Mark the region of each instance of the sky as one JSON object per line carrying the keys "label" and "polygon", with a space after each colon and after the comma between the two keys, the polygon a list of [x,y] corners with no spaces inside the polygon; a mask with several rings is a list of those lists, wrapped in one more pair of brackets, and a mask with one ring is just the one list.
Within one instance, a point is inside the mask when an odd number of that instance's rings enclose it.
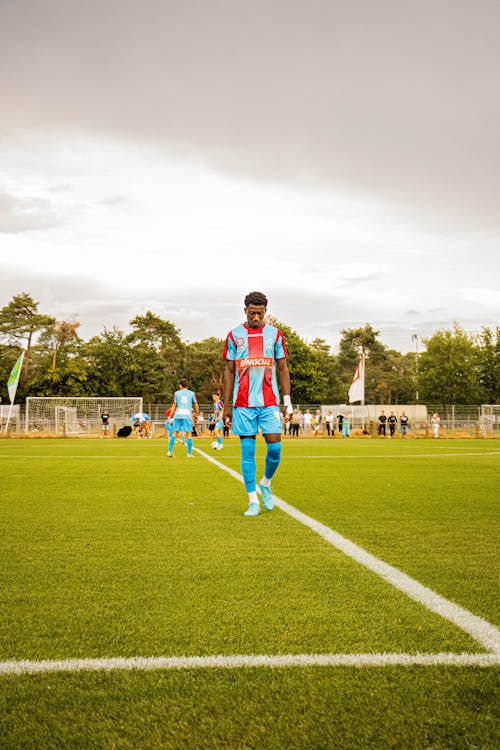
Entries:
{"label": "sky", "polygon": [[84,0],[0,0],[0,307],[22,292],[31,293],[42,311],[62,320],[77,320],[84,339],[116,326],[128,332],[130,319],[149,310],[175,323],[185,342],[220,336],[243,320],[243,298],[248,291],[261,290],[269,297],[269,312],[309,342],[322,337],[335,351],[343,329],[372,324],[386,345],[404,352],[423,348],[423,338],[456,322],[473,334],[500,321],[500,44],[500,2],[496,0],[349,0],[253,0]]}

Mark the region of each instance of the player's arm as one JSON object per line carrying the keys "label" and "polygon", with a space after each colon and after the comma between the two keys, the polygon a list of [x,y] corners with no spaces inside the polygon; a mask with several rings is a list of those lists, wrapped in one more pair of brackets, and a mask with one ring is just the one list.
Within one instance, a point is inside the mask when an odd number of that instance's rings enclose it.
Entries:
{"label": "player's arm", "polygon": [[226,364],[223,376],[223,400],[224,404],[223,411],[223,418],[225,422],[227,419],[232,420],[232,396],[234,387],[235,375],[235,360],[226,360]]}
{"label": "player's arm", "polygon": [[284,415],[287,419],[293,412],[293,408],[290,401],[291,393],[291,382],[288,368],[286,358],[281,358],[276,360],[277,364],[280,388],[284,403],[283,412]]}
{"label": "player's arm", "polygon": [[196,396],[194,394],[193,407],[194,409],[197,416],[198,416],[199,412],[199,407]]}
{"label": "player's arm", "polygon": [[174,401],[169,409],[170,413],[169,419],[172,420],[173,420],[174,416],[177,406],[176,402]]}

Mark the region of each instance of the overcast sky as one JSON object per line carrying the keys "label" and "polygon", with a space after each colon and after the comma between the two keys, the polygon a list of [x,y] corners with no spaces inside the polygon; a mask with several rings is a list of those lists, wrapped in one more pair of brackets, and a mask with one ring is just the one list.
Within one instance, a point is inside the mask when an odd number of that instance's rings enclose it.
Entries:
{"label": "overcast sky", "polygon": [[23,290],[40,302],[40,311],[80,322],[84,339],[114,325],[128,331],[130,318],[149,309],[177,324],[185,341],[221,336],[242,320],[243,295],[254,288],[268,293],[270,312],[308,340],[323,338],[335,349],[342,329],[372,323],[386,344],[402,351],[413,350],[412,333],[422,338],[457,322],[472,333],[500,321],[500,0],[274,0],[246,2],[235,0],[0,0],[0,307]]}

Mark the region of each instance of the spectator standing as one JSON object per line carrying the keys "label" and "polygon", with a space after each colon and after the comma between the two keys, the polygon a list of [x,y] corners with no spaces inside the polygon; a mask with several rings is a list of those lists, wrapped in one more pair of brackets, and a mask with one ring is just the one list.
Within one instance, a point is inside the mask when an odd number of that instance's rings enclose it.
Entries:
{"label": "spectator standing", "polygon": [[392,439],[395,433],[397,422],[398,421],[396,416],[393,411],[391,411],[388,420],[390,435],[388,436]]}
{"label": "spectator standing", "polygon": [[345,437],[350,437],[350,422],[349,418],[347,414],[343,414],[342,425],[342,436]]}
{"label": "spectator standing", "polygon": [[380,416],[378,417],[379,425],[378,430],[378,434],[379,436],[383,435],[385,438],[386,434],[386,426],[387,416],[386,416],[384,411],[382,411]]}
{"label": "spectator standing", "polygon": [[101,415],[101,438],[107,438],[109,431],[109,411],[106,409],[104,409]]}
{"label": "spectator standing", "polygon": [[334,437],[334,421],[332,412],[329,410],[325,418],[325,421],[327,433],[328,437]]}
{"label": "spectator standing", "polygon": [[305,436],[309,437],[311,435],[312,425],[312,415],[309,409],[307,409],[303,416],[303,422],[304,432]]}
{"label": "spectator standing", "polygon": [[321,410],[317,409],[314,416],[314,437],[318,437],[320,434],[322,430],[322,417]]}
{"label": "spectator standing", "polygon": [[431,419],[431,424],[433,436],[435,438],[439,438],[440,422],[440,417],[438,413],[434,413]]}
{"label": "spectator standing", "polygon": [[403,438],[406,437],[408,429],[408,425],[409,419],[405,412],[406,411],[403,411],[400,417],[400,428],[401,434]]}

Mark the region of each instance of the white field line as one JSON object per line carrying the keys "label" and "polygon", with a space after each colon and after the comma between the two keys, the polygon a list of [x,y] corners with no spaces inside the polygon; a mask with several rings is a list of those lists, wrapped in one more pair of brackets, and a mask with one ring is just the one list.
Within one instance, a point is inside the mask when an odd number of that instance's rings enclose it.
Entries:
{"label": "white field line", "polygon": [[399,453],[395,454],[387,453],[375,453],[372,455],[367,454],[363,456],[304,456],[287,456],[285,461],[293,461],[294,459],[307,460],[311,458],[332,459],[339,461],[350,458],[359,459],[364,459],[369,460],[373,458],[446,458],[456,456],[500,456],[500,451],[491,451],[488,453],[415,453],[405,454]]}
{"label": "white field line", "polygon": [[126,671],[135,670],[150,671],[159,670],[260,668],[349,667],[363,668],[370,667],[406,667],[423,666],[478,667],[493,667],[500,666],[500,656],[496,654],[441,653],[437,654],[422,653],[326,654],[252,655],[231,655],[169,657],[146,657],[44,660],[29,660],[0,662],[0,675],[18,675],[57,672],[112,671],[119,670]]}
{"label": "white field line", "polygon": [[[374,458],[389,459],[408,459],[431,458],[456,457],[469,456],[467,457],[500,455],[500,451],[494,451],[490,452],[480,452],[433,454],[400,454],[346,455],[304,455],[286,456],[285,461],[296,460],[320,459],[323,460],[342,460],[346,459],[365,460],[369,460]],[[135,456],[119,454],[115,455],[71,455],[73,456],[55,454],[49,455],[30,454],[29,455],[24,454],[20,456],[16,455],[15,459],[66,459],[71,460],[75,459],[124,460],[131,460],[158,459],[159,455],[139,455]],[[0,459],[5,458],[13,458],[13,453],[0,454]],[[225,452],[225,455],[232,458],[239,456],[239,453],[229,453]],[[210,457],[200,449],[194,448],[198,452],[210,460]]]}
{"label": "white field line", "polygon": [[[500,656],[500,632],[496,627],[480,617],[444,598],[396,568],[380,560],[334,530],[310,517],[274,495],[276,505],[293,518],[309,528],[335,547],[428,609],[453,623],[468,634],[488,651]],[[196,449],[204,457],[243,483],[243,477],[236,472],[200,450]]]}

